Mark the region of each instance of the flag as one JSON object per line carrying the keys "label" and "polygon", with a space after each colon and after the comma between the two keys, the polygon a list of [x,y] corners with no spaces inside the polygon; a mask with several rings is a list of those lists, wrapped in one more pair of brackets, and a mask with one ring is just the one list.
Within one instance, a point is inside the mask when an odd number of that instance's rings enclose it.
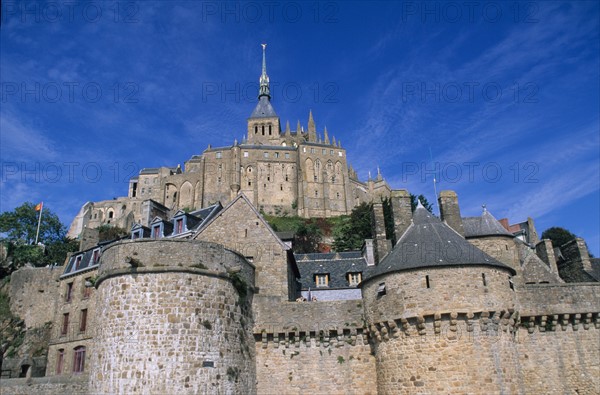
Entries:
{"label": "flag", "polygon": [[43,202],[41,202],[35,206],[35,211],[41,211],[43,207]]}

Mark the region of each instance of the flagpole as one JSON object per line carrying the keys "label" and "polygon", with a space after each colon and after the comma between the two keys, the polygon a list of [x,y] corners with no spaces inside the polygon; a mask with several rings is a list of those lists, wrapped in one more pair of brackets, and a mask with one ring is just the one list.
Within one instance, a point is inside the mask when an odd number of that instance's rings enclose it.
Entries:
{"label": "flagpole", "polygon": [[40,208],[40,212],[39,214],[37,230],[36,234],[35,243],[33,244],[37,245],[38,241],[39,234],[41,223],[41,219],[43,208],[43,203],[42,203]]}

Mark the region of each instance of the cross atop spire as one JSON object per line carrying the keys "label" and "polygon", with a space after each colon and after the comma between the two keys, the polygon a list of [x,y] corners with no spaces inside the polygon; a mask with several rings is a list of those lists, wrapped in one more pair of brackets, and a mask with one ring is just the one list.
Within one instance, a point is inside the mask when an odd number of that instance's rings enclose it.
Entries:
{"label": "cross atop spire", "polygon": [[262,69],[262,73],[259,80],[260,84],[259,94],[258,96],[259,100],[262,96],[266,96],[269,100],[271,98],[270,94],[269,79],[266,69],[266,44],[261,44],[263,50]]}

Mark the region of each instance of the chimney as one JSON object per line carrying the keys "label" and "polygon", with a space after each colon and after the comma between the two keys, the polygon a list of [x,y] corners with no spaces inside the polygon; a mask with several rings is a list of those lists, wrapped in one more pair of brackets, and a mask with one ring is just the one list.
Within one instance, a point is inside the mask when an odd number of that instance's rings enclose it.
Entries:
{"label": "chimney", "polygon": [[534,220],[530,217],[527,218],[527,223],[528,239],[530,244],[532,245],[536,245],[539,241],[536,229],[535,230]]}
{"label": "chimney", "polygon": [[464,231],[457,195],[454,191],[447,190],[445,191],[441,191],[438,199],[441,218],[444,222],[462,236],[464,237]]}
{"label": "chimney", "polygon": [[366,261],[368,266],[372,266],[375,265],[374,244],[374,240],[372,239],[366,239],[362,249],[362,255],[363,257]]}
{"label": "chimney", "polygon": [[406,190],[394,190],[391,194],[391,202],[393,214],[395,243],[397,243],[400,238],[409,226],[410,226],[412,217],[411,200],[409,192]]}
{"label": "chimney", "polygon": [[373,204],[372,217],[372,229],[373,231],[375,244],[374,247],[375,264],[377,264],[388,254],[391,249],[391,241],[386,239],[386,234],[384,218],[383,204],[380,202]]}
{"label": "chimney", "polygon": [[556,260],[552,243],[552,241],[548,239],[542,239],[535,247],[536,253],[540,259],[541,259],[548,265],[552,272],[558,275],[558,270]]}

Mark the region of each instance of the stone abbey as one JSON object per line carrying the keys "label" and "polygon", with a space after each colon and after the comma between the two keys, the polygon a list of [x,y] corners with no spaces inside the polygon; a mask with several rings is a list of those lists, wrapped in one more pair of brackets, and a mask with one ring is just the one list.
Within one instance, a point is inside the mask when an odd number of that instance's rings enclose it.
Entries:
{"label": "stone abbey", "polygon": [[[324,130],[320,137],[310,116],[307,132],[282,130],[271,104],[263,50],[263,63],[258,104],[248,121],[247,137],[229,147],[210,148],[180,168],[143,169],[130,183],[128,198],[85,204],[69,231],[80,239],[80,251],[70,255],[63,266],[42,268],[25,267],[13,273],[7,288],[12,313],[23,321],[24,338],[3,357],[0,391],[12,394],[524,394],[600,394],[600,259],[590,257],[584,240],[578,238],[559,246],[538,238],[532,219],[513,225],[497,219],[485,208],[479,217],[462,217],[456,192],[439,192],[439,219],[419,204],[413,212],[408,190],[391,190],[381,177],[361,183],[347,163],[345,150]],[[295,254],[288,236],[274,232],[261,213],[296,213],[307,218],[347,214],[361,201],[372,202],[373,239],[366,239],[360,251]],[[100,243],[96,227],[104,224],[128,227],[129,237]],[[388,235],[380,195],[391,199],[393,233]]]}
{"label": "stone abbey", "polygon": [[349,162],[340,141],[329,135],[326,127],[320,134],[310,111],[306,131],[299,121],[293,132],[288,121],[284,130],[271,103],[269,80],[267,73],[264,47],[258,102],[247,121],[246,135],[240,141],[225,147],[209,147],[200,155],[195,155],[185,162],[184,170],[178,167],[147,168],[131,179],[127,197],[106,201],[85,203],[72,226],[69,234],[75,238],[84,227],[96,227],[103,224],[112,224],[128,229],[135,223],[147,225],[155,212],[175,212],[179,209],[189,209],[208,206],[216,202],[227,203],[240,193],[244,193],[261,212],[278,215],[287,214],[308,218],[338,216],[350,213],[354,207],[362,202],[369,202],[380,196],[390,196],[391,189],[379,173],[376,178],[361,182]]}

